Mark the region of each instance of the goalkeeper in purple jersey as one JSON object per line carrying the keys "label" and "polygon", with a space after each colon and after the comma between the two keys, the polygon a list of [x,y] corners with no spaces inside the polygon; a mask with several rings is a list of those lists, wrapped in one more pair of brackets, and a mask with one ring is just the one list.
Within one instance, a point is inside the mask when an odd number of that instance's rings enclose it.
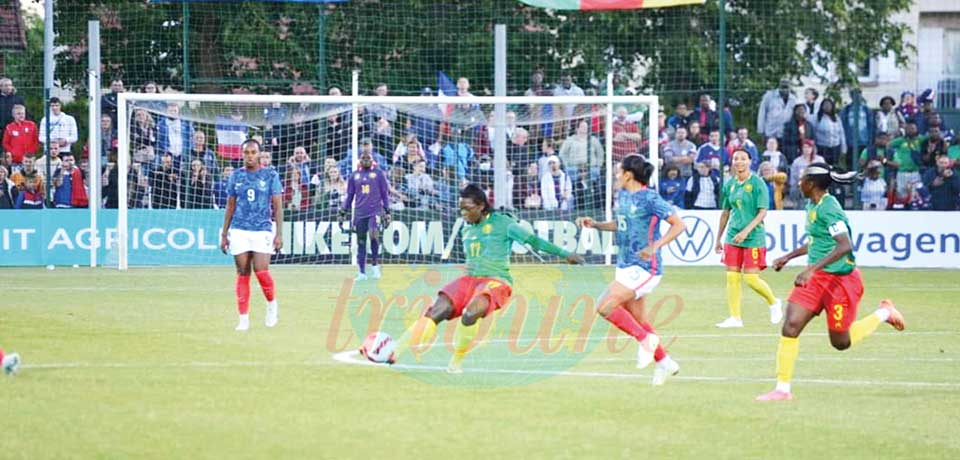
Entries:
{"label": "goalkeeper in purple jersey", "polygon": [[411,348],[415,351],[419,346],[430,342],[440,321],[460,318],[454,336],[454,354],[448,368],[449,373],[462,373],[462,362],[479,329],[479,320],[508,303],[512,292],[511,286],[513,282],[509,269],[513,242],[530,245],[534,249],[564,258],[569,263],[582,264],[583,258],[538,237],[523,227],[511,215],[493,211],[486,194],[478,185],[470,184],[460,192],[460,212],[465,224],[460,233],[466,260],[466,275],[458,278],[442,288],[433,304],[419,320],[399,339],[395,357],[399,358],[406,349]]}
{"label": "goalkeeper in purple jersey", "polygon": [[[365,148],[359,159],[359,167],[348,179],[347,194],[339,216],[341,223],[348,215],[349,211],[353,206],[353,218],[351,225],[357,236],[357,260],[359,267],[359,272],[355,279],[359,281],[367,279],[366,266],[367,253],[366,249],[367,237],[369,235],[371,247],[371,278],[378,279],[381,275],[379,263],[380,259],[380,235],[379,220],[383,219],[383,226],[389,225],[390,220],[389,207],[389,186],[384,172],[373,163],[372,153]],[[366,146],[368,140],[363,140]]]}

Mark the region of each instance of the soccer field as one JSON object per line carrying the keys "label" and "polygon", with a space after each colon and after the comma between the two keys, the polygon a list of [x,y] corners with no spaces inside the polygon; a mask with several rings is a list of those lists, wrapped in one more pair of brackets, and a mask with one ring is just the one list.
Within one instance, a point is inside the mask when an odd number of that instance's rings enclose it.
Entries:
{"label": "soccer field", "polygon": [[[21,353],[25,363],[18,376],[0,379],[0,458],[623,458],[644,455],[671,458],[960,458],[960,322],[957,271],[862,269],[867,291],[858,316],[869,313],[882,297],[892,298],[907,318],[907,331],[898,333],[886,324],[860,345],[842,353],[831,349],[822,317],[814,320],[802,336],[792,402],[760,404],[752,399],[772,386],[779,327],[769,324],[760,298],[744,290],[744,329],[720,331],[712,325],[726,316],[723,269],[670,268],[650,303],[666,299],[656,316],[660,334],[682,367],[681,374],[656,389],[649,384],[652,368],[634,369],[635,347],[622,334],[609,341],[607,324],[599,319],[579,350],[573,333],[562,339],[559,333],[584,323],[562,308],[548,340],[524,352],[550,313],[536,301],[527,304],[527,324],[508,326],[509,310],[497,322],[486,344],[467,357],[465,374],[451,377],[440,370],[450,353],[440,344],[425,355],[423,363],[390,368],[335,361],[336,352],[357,347],[372,307],[336,309],[350,267],[274,266],[281,309],[280,325],[273,329],[263,327],[263,300],[253,280],[250,332],[235,333],[234,274],[229,267],[113,270],[20,268],[0,270],[6,295],[0,305],[0,347]],[[454,276],[452,266],[429,276],[425,267],[387,266],[379,288],[357,287],[355,295],[430,294],[436,288],[413,280]],[[579,267],[564,272],[560,282],[598,295],[611,268]],[[516,290],[542,291],[543,267],[515,266]],[[786,299],[797,266],[765,275],[779,296]],[[397,337],[403,329],[403,310],[387,315],[382,328]]]}

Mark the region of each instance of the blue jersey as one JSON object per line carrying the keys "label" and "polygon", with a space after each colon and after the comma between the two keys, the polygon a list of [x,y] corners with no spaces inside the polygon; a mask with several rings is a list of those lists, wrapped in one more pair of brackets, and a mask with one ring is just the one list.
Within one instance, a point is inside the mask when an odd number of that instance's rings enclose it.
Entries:
{"label": "blue jersey", "polygon": [[230,227],[250,231],[270,231],[272,218],[272,197],[283,193],[278,174],[274,168],[263,168],[250,172],[243,168],[234,171],[230,177],[227,188],[228,197],[234,197],[236,201],[235,212],[230,223]]}
{"label": "blue jersey", "polygon": [[633,266],[638,266],[654,275],[660,275],[662,271],[662,261],[660,250],[656,250],[656,257],[650,260],[642,260],[639,256],[639,252],[662,236],[659,229],[661,221],[676,213],[675,208],[661,197],[655,190],[647,188],[632,193],[622,190],[618,193],[617,227],[616,242],[618,247],[617,268],[623,268]]}

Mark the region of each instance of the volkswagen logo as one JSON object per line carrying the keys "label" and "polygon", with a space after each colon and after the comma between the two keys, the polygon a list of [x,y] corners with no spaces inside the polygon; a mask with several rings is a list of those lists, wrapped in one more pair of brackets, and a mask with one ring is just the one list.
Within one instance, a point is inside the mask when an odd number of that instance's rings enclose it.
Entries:
{"label": "volkswagen logo", "polygon": [[712,229],[706,221],[696,216],[690,215],[682,217],[682,219],[686,225],[686,229],[673,241],[668,245],[669,249],[673,256],[679,260],[691,263],[700,261],[709,255],[712,251],[714,244],[714,237]]}

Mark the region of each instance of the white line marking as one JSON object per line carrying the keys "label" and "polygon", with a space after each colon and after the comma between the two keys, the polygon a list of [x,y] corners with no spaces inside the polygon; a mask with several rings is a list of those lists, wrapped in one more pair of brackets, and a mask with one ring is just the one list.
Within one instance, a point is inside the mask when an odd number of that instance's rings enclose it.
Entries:
{"label": "white line marking", "polygon": [[[576,377],[626,379],[645,379],[651,377],[645,373],[589,372],[568,370],[564,371],[475,368],[464,368],[464,373],[489,374],[537,375],[552,377]],[[888,381],[820,379],[793,379],[799,383],[850,386],[884,386],[907,387],[923,387],[960,389],[960,382]],[[352,351],[347,351],[333,355],[334,360],[345,364],[381,367],[391,367],[396,369],[429,372],[444,371],[445,367],[405,364],[397,364],[390,366],[359,359],[359,353]],[[776,379],[766,378],[733,377],[719,376],[691,376],[679,375],[671,379],[691,381],[724,382],[772,383]]]}

